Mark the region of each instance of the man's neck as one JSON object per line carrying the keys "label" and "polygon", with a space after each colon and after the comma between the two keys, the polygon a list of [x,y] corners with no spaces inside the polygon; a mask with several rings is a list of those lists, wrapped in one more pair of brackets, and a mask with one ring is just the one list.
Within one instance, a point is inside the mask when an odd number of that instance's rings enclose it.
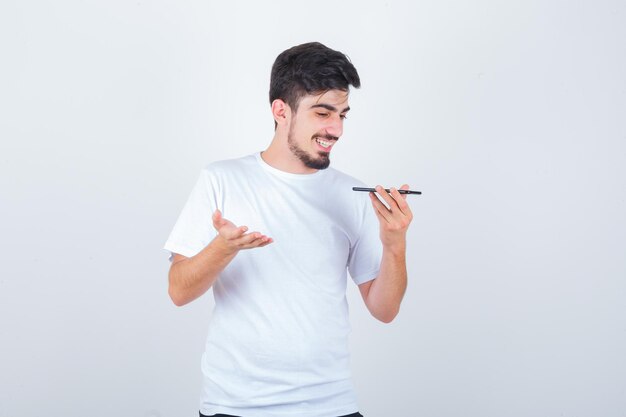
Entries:
{"label": "man's neck", "polygon": [[312,174],[318,171],[317,169],[309,168],[296,156],[293,153],[289,148],[286,137],[280,137],[276,134],[267,149],[261,153],[261,158],[269,165],[279,170],[290,173],[297,174]]}

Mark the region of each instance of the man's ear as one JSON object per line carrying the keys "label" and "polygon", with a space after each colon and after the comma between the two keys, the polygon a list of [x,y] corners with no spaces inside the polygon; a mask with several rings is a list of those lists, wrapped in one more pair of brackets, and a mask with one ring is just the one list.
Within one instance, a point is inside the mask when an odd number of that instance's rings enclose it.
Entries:
{"label": "man's ear", "polygon": [[271,108],[274,119],[277,125],[283,125],[287,124],[290,118],[291,114],[291,110],[287,103],[280,99],[277,99],[272,102]]}

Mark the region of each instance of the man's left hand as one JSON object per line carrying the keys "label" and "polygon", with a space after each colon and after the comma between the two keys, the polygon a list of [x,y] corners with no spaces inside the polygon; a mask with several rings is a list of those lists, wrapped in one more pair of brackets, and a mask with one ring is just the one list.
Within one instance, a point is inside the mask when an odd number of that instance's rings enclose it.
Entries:
{"label": "man's left hand", "polygon": [[[406,249],[406,232],[413,218],[411,210],[406,201],[406,194],[400,194],[396,188],[390,188],[389,194],[383,187],[379,185],[375,187],[377,193],[369,193],[372,204],[380,223],[380,238],[385,249],[403,251]],[[406,183],[399,188],[404,190],[408,190],[409,186]]]}

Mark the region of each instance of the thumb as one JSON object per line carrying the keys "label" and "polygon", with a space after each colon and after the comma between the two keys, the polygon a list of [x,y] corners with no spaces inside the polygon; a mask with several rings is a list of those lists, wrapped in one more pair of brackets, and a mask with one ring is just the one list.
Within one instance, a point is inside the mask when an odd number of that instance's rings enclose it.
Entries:
{"label": "thumb", "polygon": [[218,209],[213,213],[212,217],[213,225],[215,229],[218,229],[223,226],[226,222],[223,218],[221,213],[219,209]]}

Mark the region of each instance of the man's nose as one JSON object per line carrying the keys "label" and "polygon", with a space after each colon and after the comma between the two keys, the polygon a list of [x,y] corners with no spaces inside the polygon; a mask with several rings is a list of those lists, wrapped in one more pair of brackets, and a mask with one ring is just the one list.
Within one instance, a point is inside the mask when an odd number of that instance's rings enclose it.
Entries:
{"label": "man's nose", "polygon": [[344,120],[339,117],[335,118],[333,118],[331,122],[326,126],[326,131],[328,135],[334,136],[338,138],[342,135],[343,131],[343,121]]}

